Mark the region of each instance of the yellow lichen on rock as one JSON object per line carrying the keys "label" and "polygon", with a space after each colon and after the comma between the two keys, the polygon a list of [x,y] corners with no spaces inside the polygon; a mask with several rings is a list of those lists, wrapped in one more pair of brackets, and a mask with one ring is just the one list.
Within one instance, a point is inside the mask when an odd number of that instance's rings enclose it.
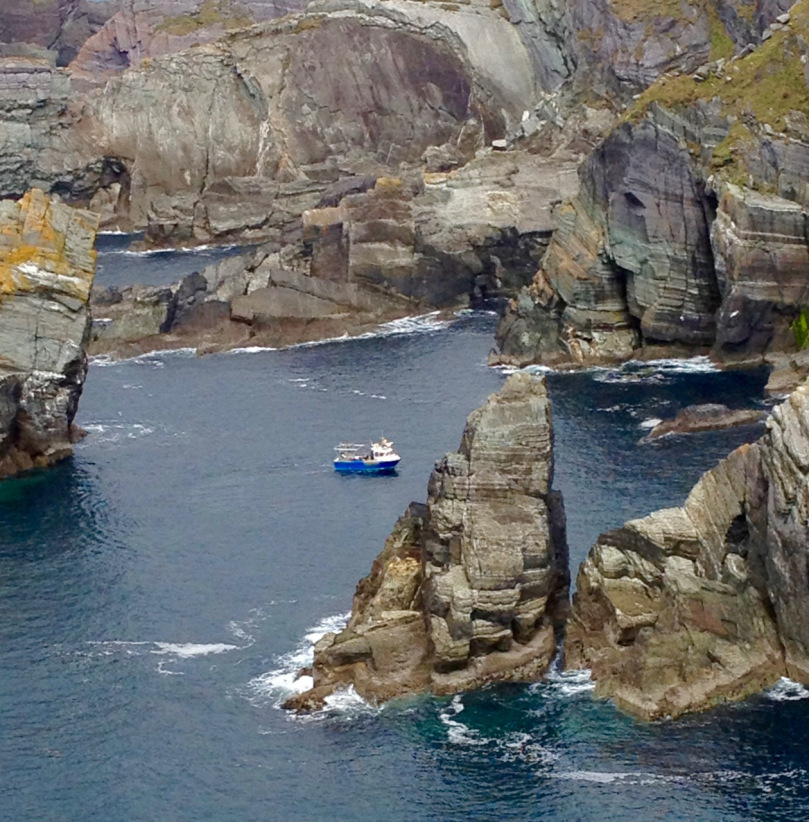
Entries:
{"label": "yellow lichen on rock", "polygon": [[96,254],[93,246],[99,218],[91,212],[73,209],[53,200],[40,189],[31,189],[18,202],[6,201],[0,204],[0,299],[11,294],[40,290],[59,292],[83,301],[87,300],[95,272]]}

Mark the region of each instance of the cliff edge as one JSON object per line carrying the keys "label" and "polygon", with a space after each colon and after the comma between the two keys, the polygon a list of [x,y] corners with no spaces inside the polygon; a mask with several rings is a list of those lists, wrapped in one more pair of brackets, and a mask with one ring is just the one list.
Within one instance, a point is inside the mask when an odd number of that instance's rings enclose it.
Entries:
{"label": "cliff edge", "polygon": [[91,212],[74,209],[34,188],[17,201],[0,200],[0,478],[52,463],[72,454],[72,444],[79,434],[73,422],[87,369],[85,350],[90,331],[89,296],[94,277],[96,254],[94,246],[99,217]]}

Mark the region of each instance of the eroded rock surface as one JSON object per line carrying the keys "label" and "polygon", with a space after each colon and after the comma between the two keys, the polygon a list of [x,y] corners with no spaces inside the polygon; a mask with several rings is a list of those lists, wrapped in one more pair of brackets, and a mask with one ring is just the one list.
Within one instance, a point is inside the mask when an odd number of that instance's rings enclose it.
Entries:
{"label": "eroded rock surface", "polygon": [[804,591],[809,555],[809,385],[804,384],[771,414],[766,435],[752,445],[743,445],[700,479],[682,508],[661,510],[601,536],[580,568],[566,643],[567,666],[591,668],[597,695],[612,697],[620,707],[637,716],[650,719],[703,710],[725,700],[740,699],[772,684],[783,675],[809,684],[809,618]]}
{"label": "eroded rock surface", "polygon": [[286,707],[307,710],[318,706],[329,693],[352,684],[364,698],[378,702],[411,692],[453,693],[495,681],[533,681],[544,673],[556,651],[555,633],[566,613],[568,580],[564,510],[560,494],[552,490],[553,464],[550,408],[543,379],[517,373],[509,378],[502,390],[469,416],[459,450],[440,459],[429,481],[427,506],[412,505],[398,523],[368,576],[358,584],[349,624],[339,635],[328,634],[315,646],[314,689],[289,701]]}
{"label": "eroded rock surface", "polygon": [[54,462],[72,453],[72,444],[80,433],[73,424],[87,369],[85,351],[90,329],[88,301],[95,271],[94,245],[98,219],[96,214],[71,208],[34,189],[17,202],[0,200],[0,477]]}
{"label": "eroded rock surface", "polygon": [[[92,344],[93,353],[133,354],[139,351],[182,345],[208,350],[249,344],[277,346],[368,331],[385,321],[438,309],[453,309],[481,299],[510,294],[529,281],[549,242],[553,227],[552,202],[563,192],[573,191],[577,181],[574,162],[554,163],[529,154],[488,154],[452,172],[414,173],[405,178],[354,176],[327,187],[324,193],[297,185],[284,199],[289,210],[282,209],[279,189],[271,190],[278,239],[198,274],[193,299],[178,315],[171,306],[184,284],[158,288],[141,286],[93,292],[97,321]],[[222,205],[217,218],[224,224],[230,208]],[[280,237],[299,238],[283,246]],[[310,205],[299,218],[295,210]]]}

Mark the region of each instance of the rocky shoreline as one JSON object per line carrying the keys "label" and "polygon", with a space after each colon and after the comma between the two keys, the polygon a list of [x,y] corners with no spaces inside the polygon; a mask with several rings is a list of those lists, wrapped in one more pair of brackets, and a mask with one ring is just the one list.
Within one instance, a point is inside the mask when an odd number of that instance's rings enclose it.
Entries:
{"label": "rocky shoreline", "polygon": [[[807,390],[806,326],[809,193],[809,0],[690,2],[661,8],[598,0],[437,3],[403,0],[105,0],[42,0],[35,5],[12,0],[0,16],[0,315],[0,477],[51,463],[69,454],[78,432],[73,422],[87,367],[86,352],[118,356],[192,345],[201,353],[248,345],[274,347],[361,332],[402,316],[457,309],[490,297],[511,298],[490,358],[492,365],[574,367],[700,353],[725,366],[773,364],[769,393],[791,395],[773,414],[763,439],[735,452],[699,482],[683,508],[658,512],[601,536],[582,567],[570,618],[563,504],[553,487],[551,415],[543,381],[519,372],[468,421],[460,449],[437,463],[425,506],[411,505],[357,593],[349,626],[317,646],[313,690],[289,703],[295,709],[312,709],[332,690],[352,684],[363,697],[382,700],[410,691],[454,692],[494,681],[530,681],[546,670],[565,622],[567,665],[592,668],[598,691],[638,717],[675,716],[749,694],[784,674],[809,679],[800,581],[806,577]],[[167,287],[92,288],[97,227],[141,231],[149,248],[244,243],[245,251]],[[701,409],[652,432],[652,436],[752,422],[756,414]]]}

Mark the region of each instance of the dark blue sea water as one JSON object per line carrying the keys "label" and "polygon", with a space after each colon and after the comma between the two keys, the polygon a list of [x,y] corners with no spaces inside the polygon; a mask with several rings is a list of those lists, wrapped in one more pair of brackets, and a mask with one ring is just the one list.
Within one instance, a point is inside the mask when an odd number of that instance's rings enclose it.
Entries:
{"label": "dark blue sea water", "polygon": [[[90,432],[72,459],[47,472],[0,484],[0,819],[21,822],[67,820],[368,821],[475,820],[801,820],[809,814],[809,694],[786,685],[748,702],[672,723],[638,724],[592,696],[586,677],[559,675],[537,685],[500,687],[449,699],[415,698],[374,710],[349,693],[319,715],[299,719],[278,709],[317,635],[341,622],[355,587],[409,501],[424,498],[433,460],[458,446],[465,416],[505,379],[484,365],[496,321],[489,315],[469,315],[446,327],[433,320],[394,326],[409,333],[286,350],[197,357],[183,352],[91,367],[78,421]],[[598,533],[663,505],[679,504],[700,473],[753,431],[668,439],[656,446],[638,445],[644,422],[696,401],[752,402],[761,396],[763,374],[716,374],[693,362],[549,376],[556,425],[557,485],[565,494],[573,562],[577,565]],[[404,457],[398,476],[373,478],[337,476],[330,467],[333,445],[385,433]]]}
{"label": "dark blue sea water", "polygon": [[97,243],[99,254],[95,282],[97,286],[105,287],[114,286],[118,288],[137,283],[156,286],[173,284],[189,274],[203,271],[205,267],[219,262],[227,257],[246,252],[246,247],[237,245],[194,248],[183,250],[166,249],[142,251],[131,251],[130,247],[134,240],[143,239],[141,234],[101,234]]}

